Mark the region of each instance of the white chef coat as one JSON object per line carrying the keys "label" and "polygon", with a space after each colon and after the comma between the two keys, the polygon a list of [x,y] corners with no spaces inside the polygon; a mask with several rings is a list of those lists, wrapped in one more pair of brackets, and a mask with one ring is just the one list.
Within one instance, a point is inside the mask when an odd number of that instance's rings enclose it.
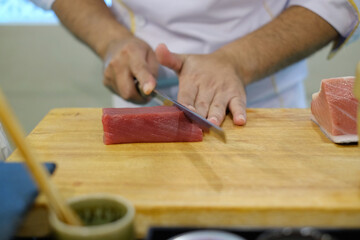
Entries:
{"label": "white chef coat", "polygon": [[[149,1],[135,0],[114,0],[111,9],[118,21],[133,31],[136,36],[144,40],[154,49],[161,43],[165,43],[172,52],[187,54],[205,54],[213,52],[222,46],[244,36],[266,24],[290,6],[298,5],[309,9],[322,17],[330,24],[345,38],[353,32],[358,23],[358,16],[357,9],[345,0],[230,0],[223,1],[211,0],[203,0],[199,1],[189,0],[153,0]],[[306,61],[300,61],[268,77],[248,85],[246,88],[248,107],[306,107],[305,95],[303,81],[307,75]],[[175,99],[177,91],[177,76],[173,71],[165,67],[161,67],[158,78],[158,87]],[[116,96],[114,96],[114,107],[134,106]],[[54,0],[32,0],[45,8],[49,8]]]}

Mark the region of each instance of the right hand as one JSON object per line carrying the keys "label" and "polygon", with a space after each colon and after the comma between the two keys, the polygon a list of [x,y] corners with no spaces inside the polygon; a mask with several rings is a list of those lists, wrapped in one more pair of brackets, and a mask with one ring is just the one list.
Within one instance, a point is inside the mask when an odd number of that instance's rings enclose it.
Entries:
{"label": "right hand", "polygon": [[139,84],[140,89],[145,95],[149,95],[152,92],[156,85],[156,78],[158,71],[159,64],[155,56],[154,52],[149,45],[140,39],[133,36],[125,39],[112,42],[108,47],[106,56],[104,60],[104,75],[103,84],[113,92],[117,94],[126,100],[136,103],[146,103],[151,98],[144,98],[139,92],[135,85],[134,79],[137,79]]}

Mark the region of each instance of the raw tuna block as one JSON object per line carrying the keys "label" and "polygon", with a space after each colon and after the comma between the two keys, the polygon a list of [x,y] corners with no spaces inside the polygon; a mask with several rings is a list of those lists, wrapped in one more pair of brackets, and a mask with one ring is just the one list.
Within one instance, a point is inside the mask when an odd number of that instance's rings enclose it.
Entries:
{"label": "raw tuna block", "polygon": [[356,123],[358,102],[353,93],[355,78],[353,77],[342,77],[340,78],[322,79],[320,90],[318,93],[314,93],[312,97],[311,109],[312,115],[312,120],[319,125],[321,129],[326,135],[329,138],[336,143],[344,143],[357,142],[358,140]]}
{"label": "raw tuna block", "polygon": [[201,128],[191,122],[184,114],[184,113],[174,106],[156,106],[154,107],[126,108],[104,108],[102,119],[104,134],[103,140],[105,144],[129,143],[152,142],[189,142],[202,141],[203,134]]}

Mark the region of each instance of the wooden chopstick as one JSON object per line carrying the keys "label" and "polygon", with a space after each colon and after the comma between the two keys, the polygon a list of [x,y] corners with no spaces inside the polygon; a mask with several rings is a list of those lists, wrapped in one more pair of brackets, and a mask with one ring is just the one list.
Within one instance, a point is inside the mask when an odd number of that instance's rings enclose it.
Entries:
{"label": "wooden chopstick", "polygon": [[354,90],[354,94],[355,96],[358,100],[357,119],[357,123],[358,139],[358,145],[360,148],[360,62],[358,62],[356,70],[356,74]]}
{"label": "wooden chopstick", "polygon": [[80,219],[69,206],[65,204],[59,193],[53,184],[50,180],[49,173],[45,169],[36,159],[31,151],[31,149],[25,140],[23,131],[15,116],[8,105],[5,98],[0,88],[0,120],[7,131],[18,148],[24,159],[26,164],[29,169],[32,176],[40,189],[46,196],[50,207],[55,213],[60,220],[70,225],[75,225],[80,226],[82,224]]}

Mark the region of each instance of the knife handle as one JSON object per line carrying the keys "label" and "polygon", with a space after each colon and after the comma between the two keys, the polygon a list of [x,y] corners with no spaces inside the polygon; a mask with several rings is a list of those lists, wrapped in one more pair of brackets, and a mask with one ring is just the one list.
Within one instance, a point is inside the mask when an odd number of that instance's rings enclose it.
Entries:
{"label": "knife handle", "polygon": [[149,97],[149,95],[146,95],[142,90],[140,87],[140,85],[139,81],[135,78],[134,79],[134,83],[137,91],[141,96],[142,97],[145,99],[148,99]]}
{"label": "knife handle", "polygon": [[134,82],[137,92],[145,99],[149,99],[155,97],[155,93],[153,92],[152,92],[148,95],[145,94],[140,87],[140,85],[139,81],[135,78],[134,77]]}

